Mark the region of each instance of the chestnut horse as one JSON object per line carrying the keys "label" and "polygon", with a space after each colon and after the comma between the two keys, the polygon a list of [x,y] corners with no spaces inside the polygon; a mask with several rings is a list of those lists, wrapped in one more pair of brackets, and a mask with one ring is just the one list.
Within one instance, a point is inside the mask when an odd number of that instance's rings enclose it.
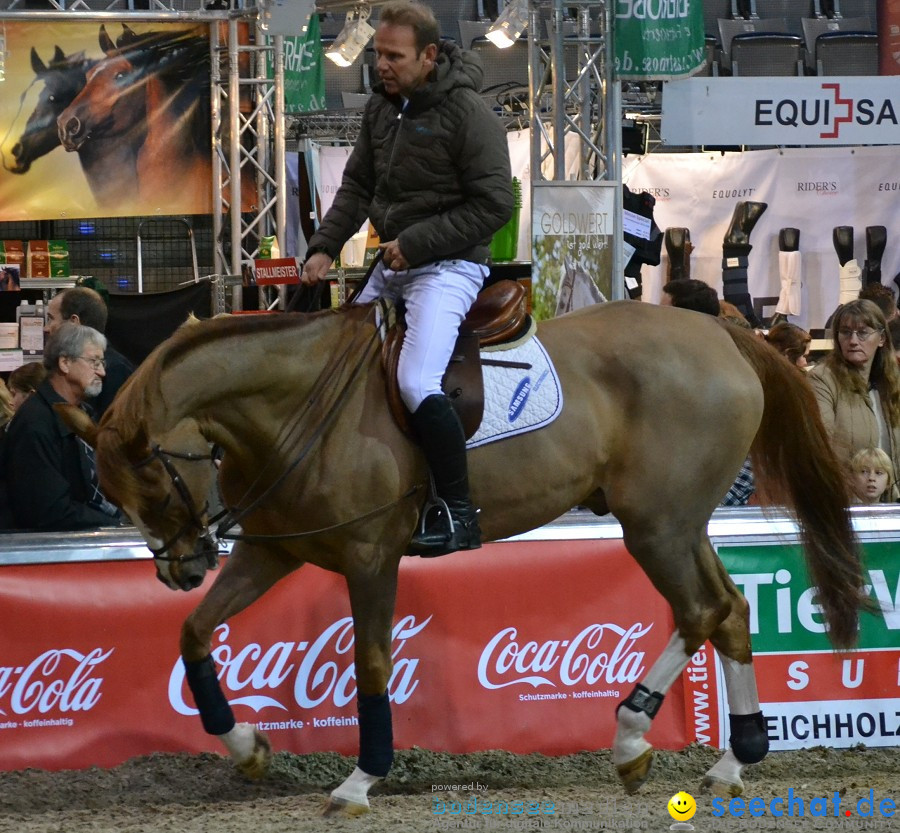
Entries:
{"label": "chestnut horse", "polygon": [[82,152],[99,142],[113,140],[127,158],[107,164],[108,179],[118,182],[127,178],[142,202],[165,205],[175,193],[212,194],[212,168],[209,101],[209,40],[196,29],[173,32],[162,31],[137,34],[126,26],[114,45],[102,24],[99,33],[99,43],[106,56],[90,69],[82,90],[57,118],[59,138],[66,150]]}
{"label": "chestnut horse", "polygon": [[[372,307],[364,306],[307,315],[219,318],[182,328],[150,355],[120,393],[98,427],[74,408],[66,418],[96,448],[101,487],[138,526],[155,555],[158,577],[174,590],[198,587],[214,555],[204,499],[215,472],[209,462],[213,443],[225,450],[219,473],[221,493],[244,531],[221,572],[182,627],[180,649],[205,729],[220,738],[244,773],[260,776],[270,755],[267,739],[249,724],[236,724],[210,655],[213,630],[306,562],[345,576],[354,620],[360,739],[359,765],[331,795],[328,811],[355,814],[368,809],[368,789],[389,771],[393,753],[387,685],[391,674],[391,632],[399,563],[415,526],[427,475],[423,456],[389,416]],[[626,790],[635,791],[648,776],[653,750],[644,737],[666,693],[699,647],[710,639],[723,661],[732,728],[730,748],[705,776],[704,784],[722,794],[739,795],[743,766],[761,760],[768,749],[752,666],[748,607],[711,547],[706,525],[751,448],[760,486],[797,514],[809,568],[833,643],[840,648],[854,643],[864,588],[842,472],[829,446],[814,398],[801,373],[753,334],[694,312],[626,301],[597,305],[542,323],[537,332],[559,373],[566,405],[556,421],[541,429],[469,451],[471,485],[486,539],[496,540],[542,525],[580,504],[620,520],[628,550],[671,606],[676,629],[665,651],[618,710],[613,757]]]}

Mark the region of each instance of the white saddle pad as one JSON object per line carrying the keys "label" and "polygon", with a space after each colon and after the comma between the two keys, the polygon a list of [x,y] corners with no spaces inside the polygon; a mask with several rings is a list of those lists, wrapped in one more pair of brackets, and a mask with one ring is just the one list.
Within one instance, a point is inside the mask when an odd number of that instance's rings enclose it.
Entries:
{"label": "white saddle pad", "polygon": [[536,336],[516,347],[499,351],[481,351],[482,361],[500,361],[527,364],[527,368],[500,367],[487,364],[483,365],[485,400],[484,415],[479,429],[467,443],[468,449],[547,426],[558,416],[563,406],[563,396],[557,373],[547,353]]}

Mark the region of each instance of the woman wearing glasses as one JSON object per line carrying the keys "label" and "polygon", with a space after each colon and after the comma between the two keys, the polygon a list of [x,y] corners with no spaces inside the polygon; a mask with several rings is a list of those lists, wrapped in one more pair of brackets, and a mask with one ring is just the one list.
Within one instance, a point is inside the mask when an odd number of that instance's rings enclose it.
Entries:
{"label": "woman wearing glasses", "polygon": [[887,453],[896,472],[900,461],[900,371],[884,315],[877,305],[867,300],[856,300],[841,307],[835,315],[832,324],[834,348],[809,374],[824,422],[830,434],[835,451],[848,466],[852,456],[861,448],[878,447]]}
{"label": "woman wearing glasses", "polygon": [[54,403],[67,403],[83,407],[86,401],[100,393],[105,375],[104,351],[107,339],[91,327],[65,322],[52,334],[45,345],[44,363],[48,376],[21,406],[9,426],[0,462],[0,470],[4,476],[14,529],[66,530],[119,525],[119,511],[107,501],[98,488],[92,450],[62,422],[53,407]]}

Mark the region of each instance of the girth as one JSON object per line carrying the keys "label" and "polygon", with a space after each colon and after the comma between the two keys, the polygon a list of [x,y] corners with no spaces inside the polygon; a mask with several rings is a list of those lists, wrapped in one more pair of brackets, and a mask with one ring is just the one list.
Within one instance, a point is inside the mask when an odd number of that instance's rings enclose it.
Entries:
{"label": "girth", "polygon": [[[502,280],[491,285],[478,294],[475,302],[461,325],[458,338],[442,381],[442,390],[450,399],[461,421],[467,439],[474,435],[480,425],[484,408],[484,392],[479,349],[513,340],[529,327],[530,320],[526,311],[526,293],[522,284],[512,280]],[[382,363],[386,378],[388,404],[391,412],[402,431],[410,437],[414,436],[409,413],[400,395],[397,379],[397,371],[401,349],[406,330],[405,323],[399,318],[387,333],[382,349]]]}

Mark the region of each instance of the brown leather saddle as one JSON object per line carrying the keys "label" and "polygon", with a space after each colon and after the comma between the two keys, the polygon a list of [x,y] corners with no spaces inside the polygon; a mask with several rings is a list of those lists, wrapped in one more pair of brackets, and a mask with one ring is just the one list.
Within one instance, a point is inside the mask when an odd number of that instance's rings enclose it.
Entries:
{"label": "brown leather saddle", "polygon": [[[480,355],[480,348],[513,340],[529,327],[529,318],[526,311],[526,292],[521,284],[512,280],[502,280],[489,286],[481,292],[461,325],[457,342],[442,381],[442,387],[460,418],[467,439],[474,435],[480,425],[484,408],[484,391]],[[414,438],[409,412],[401,398],[397,381],[397,367],[406,330],[405,323],[399,318],[389,330],[382,345],[382,363],[386,378],[388,404],[393,417],[404,433]]]}

